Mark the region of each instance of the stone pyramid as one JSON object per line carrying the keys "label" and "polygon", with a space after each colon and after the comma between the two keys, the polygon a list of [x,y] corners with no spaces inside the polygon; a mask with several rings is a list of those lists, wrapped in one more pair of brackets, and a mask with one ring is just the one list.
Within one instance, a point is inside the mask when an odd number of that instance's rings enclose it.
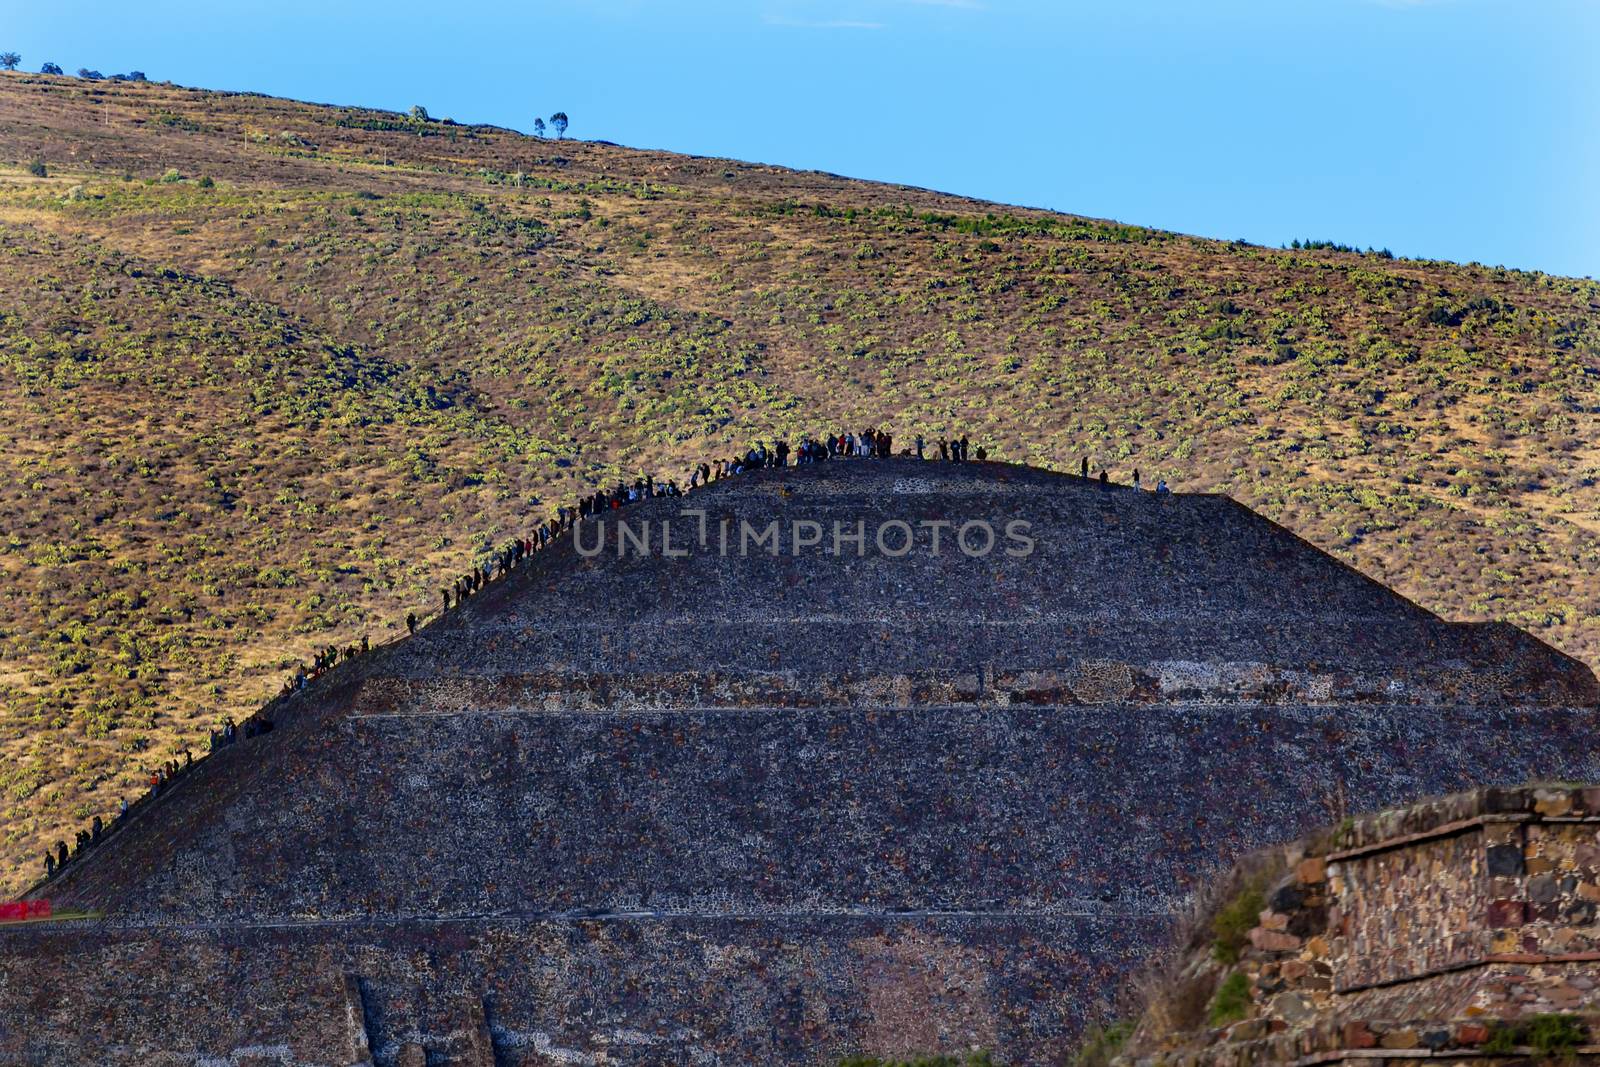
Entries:
{"label": "stone pyramid", "polygon": [[95,911],[97,918],[0,926],[0,1064],[828,1064],[847,1054],[990,1050],[1004,1063],[1055,1063],[1116,979],[1158,939],[1194,882],[1243,850],[1300,835],[1343,807],[1366,809],[1472,785],[1540,777],[1598,778],[1595,677],[1583,666],[1509,626],[1448,624],[1224,497],[1146,493],[1024,467],[884,458],[750,472],[681,497],[645,500],[582,528],[411,637],[343,665],[270,711],[276,728],[204,760],[40,890],[58,911]]}

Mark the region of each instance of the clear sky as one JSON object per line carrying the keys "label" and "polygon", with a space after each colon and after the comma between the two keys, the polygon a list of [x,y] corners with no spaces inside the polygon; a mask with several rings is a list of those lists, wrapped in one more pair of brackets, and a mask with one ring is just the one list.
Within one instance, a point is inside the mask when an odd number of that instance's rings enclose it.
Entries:
{"label": "clear sky", "polygon": [[20,51],[29,70],[46,60],[113,73],[134,68],[177,83],[399,109],[420,102],[435,116],[530,129],[534,117],[568,111],[573,136],[832,171],[1219,237],[1277,245],[1301,237],[1577,275],[1600,275],[1600,0],[604,0],[421,3],[414,0],[137,0],[0,0],[0,50]]}

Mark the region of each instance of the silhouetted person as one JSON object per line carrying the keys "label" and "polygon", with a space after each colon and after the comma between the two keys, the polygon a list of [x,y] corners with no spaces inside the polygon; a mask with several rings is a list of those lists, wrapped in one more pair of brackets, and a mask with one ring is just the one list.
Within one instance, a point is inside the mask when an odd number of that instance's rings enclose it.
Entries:
{"label": "silhouetted person", "polygon": [[57,852],[57,867],[60,868],[66,865],[69,857],[68,848],[65,842],[58,840],[56,848]]}
{"label": "silhouetted person", "polygon": [[46,879],[50,879],[54,876],[56,868],[56,863],[55,856],[47,849],[44,854],[46,873]]}
{"label": "silhouetted person", "polygon": [[1081,476],[1084,480],[1089,478],[1089,461],[1087,457],[1081,459]]}
{"label": "silhouetted person", "polygon": [[415,634],[417,625],[417,620],[414,613],[408,613],[406,617],[406,623],[409,634]]}
{"label": "silhouetted person", "polygon": [[1099,473],[1099,482],[1102,489],[1107,488],[1109,483],[1108,478],[1108,472],[1103,468]]}

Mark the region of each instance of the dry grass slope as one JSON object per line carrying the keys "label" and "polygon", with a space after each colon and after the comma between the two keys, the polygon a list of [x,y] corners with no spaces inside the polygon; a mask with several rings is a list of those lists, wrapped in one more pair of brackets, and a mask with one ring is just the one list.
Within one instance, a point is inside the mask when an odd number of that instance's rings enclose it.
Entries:
{"label": "dry grass slope", "polygon": [[139,774],[260,701],[317,645],[393,637],[408,607],[433,608],[439,583],[584,484],[643,469],[665,473],[774,435],[887,420],[902,436],[967,430],[1004,458],[1074,468],[1081,453],[1191,489],[1226,491],[1446,616],[1511,621],[1592,662],[1600,659],[1596,473],[1600,473],[1600,285],[1538,274],[1341,253],[1270,250],[750,164],[521,137],[507,131],[249,96],[0,73],[0,571],[0,775],[8,888],[32,878],[43,846],[140,789]]}

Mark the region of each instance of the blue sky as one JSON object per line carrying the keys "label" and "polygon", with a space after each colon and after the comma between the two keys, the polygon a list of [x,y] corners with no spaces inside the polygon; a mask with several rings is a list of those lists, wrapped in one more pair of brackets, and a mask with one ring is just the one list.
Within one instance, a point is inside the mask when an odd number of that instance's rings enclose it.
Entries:
{"label": "blue sky", "polygon": [[529,129],[534,117],[565,109],[575,136],[839,172],[1219,237],[1279,245],[1300,236],[1391,248],[1397,253],[1600,276],[1600,0],[677,0],[577,0],[509,3],[336,0],[144,0],[134,5],[93,0],[0,0],[0,49],[20,51],[29,70],[46,60],[110,72],[134,69],[179,83],[401,109],[421,102],[435,115]]}

